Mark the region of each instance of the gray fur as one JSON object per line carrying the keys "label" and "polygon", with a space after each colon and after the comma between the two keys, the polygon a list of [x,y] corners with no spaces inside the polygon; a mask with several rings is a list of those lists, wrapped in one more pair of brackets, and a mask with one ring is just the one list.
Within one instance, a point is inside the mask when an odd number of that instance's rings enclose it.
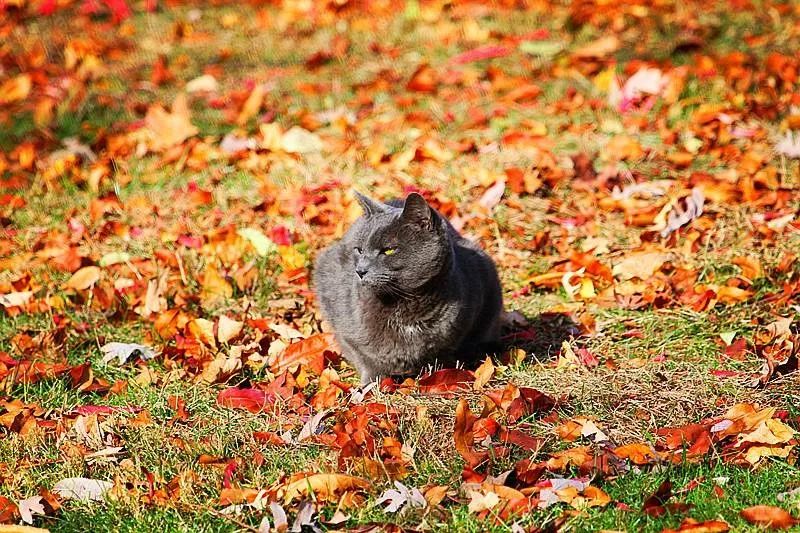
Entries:
{"label": "gray fur", "polygon": [[[427,204],[419,194],[411,193],[404,202],[381,203],[356,193],[365,215],[356,220],[341,240],[326,248],[317,259],[314,274],[316,293],[323,315],[331,324],[344,356],[359,372],[363,384],[387,375],[415,375],[428,364],[451,366],[459,362],[474,364],[479,356],[498,347],[502,306],[502,293],[495,266],[491,258],[476,245],[462,237],[445,218]],[[391,256],[381,252],[387,248],[396,249]]]}

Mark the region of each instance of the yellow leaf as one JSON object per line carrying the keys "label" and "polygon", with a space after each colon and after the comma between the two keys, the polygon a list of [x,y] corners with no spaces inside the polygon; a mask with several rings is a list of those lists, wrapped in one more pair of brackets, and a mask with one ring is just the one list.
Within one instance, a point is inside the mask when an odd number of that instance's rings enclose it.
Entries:
{"label": "yellow leaf", "polygon": [[582,278],[581,283],[579,294],[581,298],[587,299],[596,297],[596,294],[592,280],[589,278]]}
{"label": "yellow leaf", "polygon": [[212,265],[208,265],[205,271],[202,282],[203,298],[204,301],[213,301],[217,299],[225,299],[230,298],[233,294],[233,288],[223,276],[219,272],[216,267]]}
{"label": "yellow leaf", "polygon": [[495,372],[495,367],[490,357],[487,357],[483,363],[476,369],[475,374],[476,379],[473,385],[473,389],[478,390],[484,387],[492,378]]}
{"label": "yellow leaf", "polygon": [[79,291],[85,290],[91,287],[100,279],[101,269],[96,266],[87,266],[76,271],[66,283],[66,287]]}
{"label": "yellow leaf", "polygon": [[216,343],[214,335],[214,323],[206,319],[201,318],[197,318],[188,323],[189,331],[194,338],[211,347],[216,347]]}
{"label": "yellow leaf", "polygon": [[12,102],[26,99],[30,92],[32,86],[30,74],[23,74],[8,80],[0,87],[0,104],[6,104]]}
{"label": "yellow leaf", "polygon": [[787,446],[753,446],[748,449],[745,458],[751,465],[756,465],[763,457],[775,457],[784,458],[788,457],[794,447],[792,444]]}
{"label": "yellow leaf", "polygon": [[278,248],[281,260],[281,264],[284,270],[289,271],[304,267],[306,263],[305,257],[292,246],[279,246]]}
{"label": "yellow leaf", "polygon": [[794,430],[779,420],[775,419],[768,419],[760,423],[754,431],[740,438],[740,443],[751,442],[761,444],[782,444],[791,440],[795,434]]}

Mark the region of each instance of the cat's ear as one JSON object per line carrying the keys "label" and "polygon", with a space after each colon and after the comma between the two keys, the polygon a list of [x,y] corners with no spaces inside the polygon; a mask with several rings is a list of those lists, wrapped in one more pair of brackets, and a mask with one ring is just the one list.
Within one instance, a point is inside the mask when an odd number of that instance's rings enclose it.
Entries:
{"label": "cat's ear", "polygon": [[353,191],[366,216],[368,217],[374,214],[379,213],[384,211],[384,205],[362,194],[357,191]]}
{"label": "cat's ear", "polygon": [[434,228],[434,221],[435,214],[433,210],[422,196],[417,193],[411,193],[406,197],[401,218],[406,222],[414,224],[426,229],[430,230]]}

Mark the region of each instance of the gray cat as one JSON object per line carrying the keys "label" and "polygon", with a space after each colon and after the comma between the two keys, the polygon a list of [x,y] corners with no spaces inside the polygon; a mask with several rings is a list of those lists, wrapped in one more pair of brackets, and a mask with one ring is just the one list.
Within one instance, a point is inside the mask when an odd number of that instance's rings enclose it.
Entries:
{"label": "gray cat", "polygon": [[416,375],[427,365],[453,366],[458,362],[474,364],[481,355],[498,349],[502,306],[501,285],[492,259],[476,245],[462,237],[444,217],[426,203],[422,196],[413,192],[405,200],[383,204],[356,193],[365,214],[354,222],[341,240],[326,248],[317,259],[314,272],[316,293],[323,315],[331,324],[344,356],[358,370],[363,384],[391,375]]}

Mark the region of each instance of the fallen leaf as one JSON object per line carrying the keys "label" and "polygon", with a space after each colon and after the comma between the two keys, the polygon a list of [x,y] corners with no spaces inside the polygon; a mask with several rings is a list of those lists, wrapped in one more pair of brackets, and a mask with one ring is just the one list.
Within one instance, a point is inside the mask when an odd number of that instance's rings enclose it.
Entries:
{"label": "fallen leaf", "polygon": [[372,484],[368,481],[358,477],[336,473],[319,473],[306,475],[295,480],[283,487],[283,499],[287,503],[298,498],[312,496],[320,500],[329,500],[346,491],[368,489]]}
{"label": "fallen leaf", "polygon": [[221,315],[218,320],[217,329],[217,338],[220,343],[227,343],[238,336],[243,329],[244,323],[231,319],[225,315]]}
{"label": "fallen leaf", "polygon": [[33,524],[33,515],[45,515],[45,509],[42,503],[42,496],[34,496],[17,502],[18,510],[22,521],[28,524]]}
{"label": "fallen leaf", "polygon": [[87,290],[100,280],[101,270],[98,266],[88,266],[80,269],[75,272],[66,283],[65,287],[80,291]]}
{"label": "fallen leaf", "polygon": [[324,146],[319,136],[300,127],[294,126],[284,133],[281,142],[282,149],[286,152],[303,154],[322,151]]}
{"label": "fallen leaf", "polygon": [[492,378],[495,372],[495,367],[490,357],[487,357],[484,361],[475,371],[475,380],[473,384],[473,390],[481,390]]}
{"label": "fallen leaf", "polygon": [[414,487],[410,488],[395,480],[394,483],[395,489],[388,489],[375,501],[375,506],[381,506],[385,503],[390,503],[383,508],[385,512],[396,513],[405,507],[412,508],[424,508],[429,504],[419,489]]}
{"label": "fallen leaf", "polygon": [[162,151],[182,143],[189,138],[195,136],[200,131],[191,123],[190,112],[185,94],[181,93],[175,97],[170,113],[157,103],[149,108],[145,117],[145,122],[148,144],[151,150]]}
{"label": "fallen leaf", "polygon": [[101,480],[77,477],[78,478],[67,478],[57,482],[53,487],[51,491],[65,499],[75,499],[85,501],[102,501],[106,492],[113,488],[113,483]]}
{"label": "fallen leaf", "polygon": [[742,510],[740,514],[747,522],[772,529],[787,529],[799,523],[800,521],[796,520],[786,511],[778,507],[765,505],[756,505]]}
{"label": "fallen leaf", "polygon": [[487,453],[479,453],[474,450],[473,445],[473,434],[472,429],[477,418],[472,413],[466,400],[462,398],[457,405],[455,415],[454,436],[455,448],[471,467],[476,466],[486,459]]}
{"label": "fallen leaf", "polygon": [[32,82],[30,74],[21,74],[21,75],[11,78],[6,81],[0,87],[0,105],[8,104],[16,101],[25,100],[28,96],[32,87]]}
{"label": "fallen leaf", "polygon": [[217,396],[217,404],[226,407],[242,409],[248,410],[252,413],[259,413],[265,410],[265,408],[273,403],[274,399],[267,393],[259,389],[233,387],[220,391]]}
{"label": "fallen leaf", "polygon": [[158,354],[149,347],[140,344],[132,343],[111,342],[104,345],[99,349],[104,353],[102,361],[106,364],[116,357],[120,365],[125,364],[129,359],[135,355],[144,360],[148,360],[153,358]]}

